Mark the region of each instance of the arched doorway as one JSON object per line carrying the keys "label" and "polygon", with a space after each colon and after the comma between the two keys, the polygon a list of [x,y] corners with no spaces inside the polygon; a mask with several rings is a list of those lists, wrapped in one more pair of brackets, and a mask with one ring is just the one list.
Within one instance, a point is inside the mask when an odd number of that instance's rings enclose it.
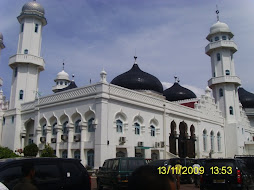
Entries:
{"label": "arched doorway", "polygon": [[178,143],[178,147],[179,157],[183,158],[187,157],[187,125],[186,123],[182,121],[179,126],[180,133],[179,136]]}
{"label": "arched doorway", "polygon": [[190,158],[195,158],[195,143],[196,139],[195,132],[195,127],[192,125],[191,124],[190,131],[190,138],[188,139],[187,148],[187,156]]}
{"label": "arched doorway", "polygon": [[94,149],[93,151],[92,149],[88,151],[87,154],[87,165],[93,168],[94,166]]}
{"label": "arched doorway", "polygon": [[170,152],[174,154],[176,154],[176,124],[173,120],[171,123],[171,132],[169,138],[169,145],[170,143],[169,152]]}

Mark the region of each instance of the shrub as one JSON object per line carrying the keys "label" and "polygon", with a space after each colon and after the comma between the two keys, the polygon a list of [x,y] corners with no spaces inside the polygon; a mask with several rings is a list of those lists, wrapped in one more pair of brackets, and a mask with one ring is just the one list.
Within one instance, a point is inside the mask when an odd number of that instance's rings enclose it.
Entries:
{"label": "shrub", "polygon": [[49,144],[46,145],[45,143],[45,148],[42,150],[41,157],[56,157],[56,154],[55,156],[54,151],[52,147],[51,148]]}
{"label": "shrub", "polygon": [[39,150],[38,146],[36,144],[32,143],[33,144],[30,144],[25,147],[23,152],[25,157],[30,157],[28,156],[35,157],[36,156]]}
{"label": "shrub", "polygon": [[9,158],[20,157],[12,151],[12,150],[7,147],[0,147],[0,159],[7,158]]}

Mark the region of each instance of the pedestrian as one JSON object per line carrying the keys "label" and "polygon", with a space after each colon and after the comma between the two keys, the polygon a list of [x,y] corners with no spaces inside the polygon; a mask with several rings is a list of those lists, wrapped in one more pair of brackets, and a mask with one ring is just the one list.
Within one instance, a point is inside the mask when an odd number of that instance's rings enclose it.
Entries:
{"label": "pedestrian", "polygon": [[170,174],[159,174],[158,168],[155,166],[149,165],[145,165],[136,169],[132,174],[129,179],[128,185],[128,189],[131,190],[176,190],[173,176],[169,173]]}
{"label": "pedestrian", "polygon": [[35,175],[35,171],[34,166],[32,162],[27,162],[22,165],[22,169],[21,169],[24,176],[19,183],[14,186],[13,190],[38,190],[38,189],[32,182],[33,179]]}
{"label": "pedestrian", "polygon": [[194,176],[194,182],[196,187],[199,187],[200,185],[200,171],[199,173],[200,168],[200,164],[196,161],[195,161],[193,166]]}
{"label": "pedestrian", "polygon": [[175,167],[176,182],[176,184],[177,190],[180,190],[180,184],[181,176],[181,172],[182,166],[180,160],[177,160]]}

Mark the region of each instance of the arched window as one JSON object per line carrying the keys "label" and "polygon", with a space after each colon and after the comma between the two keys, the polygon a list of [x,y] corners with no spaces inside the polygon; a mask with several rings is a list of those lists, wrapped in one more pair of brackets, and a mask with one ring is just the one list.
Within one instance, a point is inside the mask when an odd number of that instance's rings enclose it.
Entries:
{"label": "arched window", "polygon": [[23,100],[23,96],[24,94],[23,90],[20,90],[19,95],[19,99],[22,100]]}
{"label": "arched window", "polygon": [[45,123],[42,127],[42,136],[46,136],[46,132],[47,134],[46,129],[46,125]]}
{"label": "arched window", "polygon": [[140,133],[140,125],[137,123],[134,124],[135,128],[135,134],[139,135]]}
{"label": "arched window", "polygon": [[213,42],[213,39],[211,37],[210,42]]}
{"label": "arched window", "polygon": [[116,153],[116,157],[125,157],[125,153],[121,151],[119,151]]}
{"label": "arched window", "polygon": [[217,35],[215,38],[215,41],[218,41],[219,39],[219,37]]}
{"label": "arched window", "polygon": [[65,122],[64,123],[62,129],[63,130],[63,134],[66,135],[68,132],[67,127],[68,121],[67,121]]}
{"label": "arched window", "polygon": [[37,34],[38,30],[39,25],[37,24],[35,24],[35,31]]}
{"label": "arched window", "polygon": [[121,120],[117,120],[116,123],[116,129],[118,133],[122,133],[123,131],[123,122]]}
{"label": "arched window", "polygon": [[221,87],[219,90],[219,96],[222,97],[223,97],[223,89]]}
{"label": "arched window", "polygon": [[18,69],[18,67],[15,67],[14,73],[14,77],[17,77]]}
{"label": "arched window", "polygon": [[57,135],[56,127],[57,123],[55,122],[52,127],[52,135]]}
{"label": "arched window", "polygon": [[75,123],[75,133],[81,133],[80,123],[81,121],[79,118]]}
{"label": "arched window", "polygon": [[22,23],[21,26],[21,32],[25,31],[24,30],[24,23]]}
{"label": "arched window", "polygon": [[151,130],[151,136],[153,136],[154,138],[155,134],[155,127],[152,125],[150,126]]}
{"label": "arched window", "polygon": [[60,85],[63,85],[63,83],[64,82],[60,81]]}
{"label": "arched window", "polygon": [[203,132],[203,148],[205,152],[207,149],[207,133],[205,129]]}
{"label": "arched window", "polygon": [[67,82],[65,82],[65,85],[67,85]]}
{"label": "arched window", "polygon": [[225,74],[228,75],[230,75],[230,71],[229,70],[225,70]]}
{"label": "arched window", "polygon": [[211,131],[210,135],[211,149],[212,150],[214,150],[214,133],[215,132]]}
{"label": "arched window", "polygon": [[24,51],[24,54],[28,54],[28,50],[26,48]]}
{"label": "arched window", "polygon": [[95,132],[95,129],[93,125],[94,118],[92,118],[88,120],[88,132]]}
{"label": "arched window", "polygon": [[221,137],[219,131],[217,134],[217,142],[218,150],[220,153],[221,149]]}
{"label": "arched window", "polygon": [[234,115],[233,111],[233,107],[231,106],[230,105],[229,110],[230,115]]}
{"label": "arched window", "polygon": [[57,86],[59,83],[60,82],[56,82]]}
{"label": "arched window", "polygon": [[67,156],[67,150],[64,150],[62,153],[62,158],[67,158],[68,154]]}
{"label": "arched window", "polygon": [[227,40],[227,37],[226,36],[222,36],[222,40]]}
{"label": "arched window", "polygon": [[74,153],[74,158],[76,159],[80,159],[80,150],[76,150]]}
{"label": "arched window", "polygon": [[94,167],[94,149],[93,151],[92,149],[88,151],[87,154],[87,165],[91,167]]}
{"label": "arched window", "polygon": [[220,61],[221,60],[221,56],[220,53],[215,54],[217,55],[217,61]]}

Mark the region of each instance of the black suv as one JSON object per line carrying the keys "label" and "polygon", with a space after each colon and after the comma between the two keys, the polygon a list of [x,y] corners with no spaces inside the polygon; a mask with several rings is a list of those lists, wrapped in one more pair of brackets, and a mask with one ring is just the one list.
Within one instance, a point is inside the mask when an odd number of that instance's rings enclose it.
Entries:
{"label": "black suv", "polygon": [[134,170],[140,166],[147,164],[144,158],[132,157],[120,157],[122,158],[117,158],[105,160],[103,166],[99,168],[99,170],[97,174],[97,186],[99,190],[103,189],[103,187],[106,187],[113,188],[113,190],[119,190],[117,189],[127,188],[128,184],[128,179]]}
{"label": "black suv", "polygon": [[73,190],[71,189],[80,190],[91,190],[90,178],[85,168],[80,162],[80,160],[76,159],[49,158],[18,158],[14,159],[0,159],[0,181],[11,190],[19,181],[23,177],[22,174],[21,168],[23,164],[29,162],[34,164],[35,172],[34,183],[36,187],[40,190]]}
{"label": "black suv", "polygon": [[203,175],[201,171],[200,182],[200,188],[201,190],[212,189],[219,189],[242,190],[244,189],[249,190],[253,189],[253,177],[246,167],[244,162],[242,160],[238,159],[207,159],[206,161],[205,159],[204,169],[204,173]]}

